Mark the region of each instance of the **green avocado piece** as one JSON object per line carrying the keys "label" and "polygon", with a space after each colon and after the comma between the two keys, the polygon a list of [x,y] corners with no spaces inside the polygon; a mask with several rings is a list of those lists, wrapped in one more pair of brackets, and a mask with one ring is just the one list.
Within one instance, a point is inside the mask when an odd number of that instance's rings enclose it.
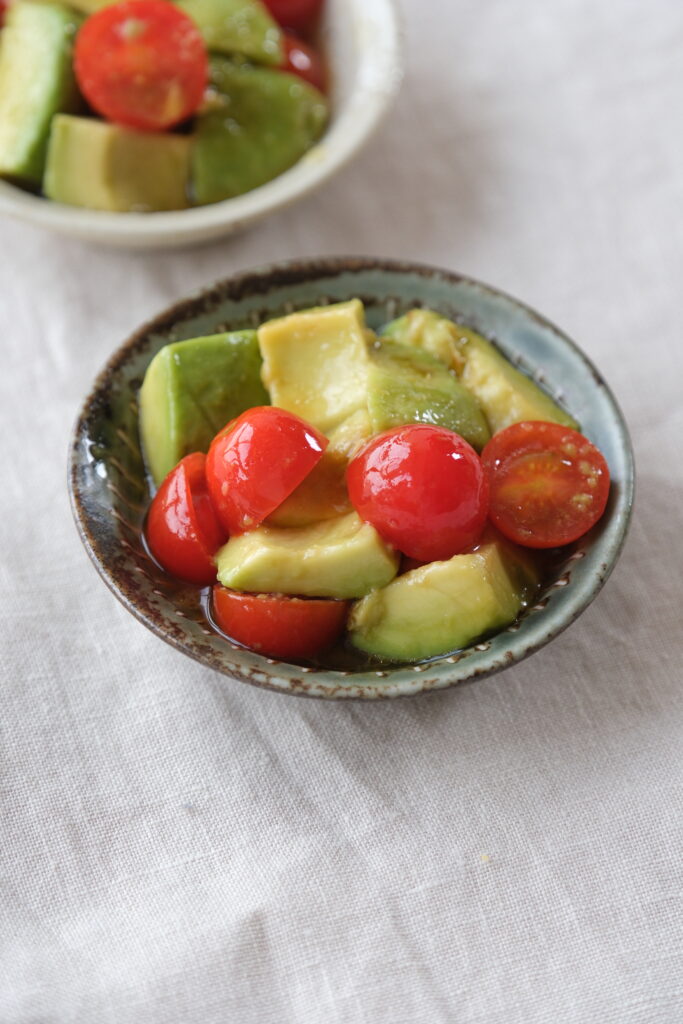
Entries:
{"label": "green avocado piece", "polygon": [[477,398],[485,414],[492,432],[497,432],[514,423],[526,420],[544,420],[579,429],[578,423],[533,381],[513,365],[496,346],[471,329],[453,322],[432,311],[417,309],[387,325],[382,333],[391,339],[423,348],[439,358],[457,372],[463,385]]}
{"label": "green avocado piece", "polygon": [[215,434],[232,419],[251,407],[270,403],[261,381],[260,372],[261,360],[255,330],[219,334],[165,345],[154,357],[146,372],[139,396],[139,425],[143,451],[148,469],[157,487],[182,457],[194,451],[206,452]]}
{"label": "green avocado piece", "polygon": [[10,178],[24,184],[39,186],[42,181],[51,122],[57,112],[77,109],[80,102],[72,66],[72,46],[81,19],[67,7],[22,1],[11,4],[7,13],[5,26],[0,35],[0,177]]}
{"label": "green avocado piece", "polygon": [[323,94],[298,77],[278,70],[236,63],[214,55],[211,60],[211,80],[213,95],[205,111],[196,117],[196,134],[192,152],[192,178],[194,199],[197,204],[208,204],[237,196],[261,186],[284,172],[299,160],[322,134],[328,117],[328,104]]}
{"label": "green avocado piece", "polygon": [[54,119],[49,142],[44,183],[46,197],[66,204],[100,210],[118,212],[144,212],[183,209],[187,206],[190,140],[187,136],[164,133],[143,133],[95,119],[58,114]]}
{"label": "green avocado piece", "polygon": [[252,531],[233,537],[217,552],[218,581],[228,588],[244,591],[349,599],[369,593],[373,588],[385,586],[395,576],[398,566],[398,555],[379,535],[372,526],[362,521],[354,511],[344,516],[300,528],[280,528],[263,525]]}
{"label": "green avocado piece", "polygon": [[327,434],[359,412],[367,409],[367,384],[369,364],[364,309],[359,299],[301,311],[264,323],[257,332],[263,360],[263,380],[270,393],[272,404],[297,414]]}
{"label": "green avocado piece", "polygon": [[481,637],[510,625],[538,589],[539,575],[530,555],[492,533],[478,549],[470,553],[456,555],[449,560],[430,563],[401,575],[384,588],[375,590],[352,607],[348,626],[351,643],[362,651],[392,661],[418,661],[466,647]]}
{"label": "green avocado piece", "polygon": [[459,336],[459,325],[430,310],[414,309],[403,316],[385,325],[381,331],[381,336],[408,345],[422,349],[460,373],[464,366],[464,361],[460,353]]}
{"label": "green avocado piece", "polygon": [[416,347],[385,339],[370,347],[370,368],[368,380],[368,409],[374,434],[409,423],[426,423],[444,427],[459,434],[480,451],[491,437],[486,419],[476,398],[438,358]]}
{"label": "green avocado piece", "polygon": [[177,5],[197,24],[210,51],[227,54],[240,54],[256,63],[279,66],[283,59],[282,32],[265,5],[257,0],[177,0]]}

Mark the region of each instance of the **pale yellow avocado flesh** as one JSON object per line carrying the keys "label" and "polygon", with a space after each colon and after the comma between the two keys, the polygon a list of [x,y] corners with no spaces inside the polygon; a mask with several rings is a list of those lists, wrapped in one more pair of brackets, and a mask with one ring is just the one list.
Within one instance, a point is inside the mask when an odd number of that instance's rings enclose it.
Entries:
{"label": "pale yellow avocado flesh", "polygon": [[499,630],[511,624],[536,590],[539,578],[531,557],[501,539],[487,539],[475,552],[457,555],[446,561],[433,562],[402,575],[385,587],[374,591],[353,606],[348,626],[351,643],[360,650],[390,661],[417,661],[466,647],[482,636]]}
{"label": "pale yellow avocado flesh", "polygon": [[44,188],[47,198],[71,205],[112,212],[145,212],[183,209],[188,206],[187,191],[189,173],[190,137],[181,135],[137,132],[98,120],[57,114],[53,121],[48,149]]}
{"label": "pale yellow avocado flesh", "polygon": [[367,407],[368,355],[366,345],[366,331],[363,305],[357,298],[348,302],[295,313],[263,324],[257,332],[263,360],[263,381],[270,394],[272,404],[296,414],[328,434],[358,411]]}
{"label": "pale yellow avocado flesh", "polygon": [[414,310],[387,326],[383,333],[394,340],[424,348],[456,370],[462,383],[479,401],[493,434],[514,423],[529,420],[545,420],[578,429],[578,423],[533,381],[514,366],[493,344],[471,329],[454,323],[430,310]]}
{"label": "pale yellow avocado flesh", "polygon": [[342,517],[297,529],[290,529],[262,526],[252,531],[232,537],[217,553],[216,558],[219,582],[228,588],[243,591],[348,599],[363,596],[375,588],[385,586],[395,576],[398,566],[398,555],[369,524],[363,523],[353,511]]}

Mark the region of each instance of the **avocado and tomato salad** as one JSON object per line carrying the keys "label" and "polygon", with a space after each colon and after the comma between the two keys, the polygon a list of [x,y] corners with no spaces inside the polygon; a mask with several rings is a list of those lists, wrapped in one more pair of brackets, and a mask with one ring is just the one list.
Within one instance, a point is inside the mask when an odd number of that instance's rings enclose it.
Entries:
{"label": "avocado and tomato salad", "polygon": [[235,643],[269,657],[335,668],[338,664],[412,663],[454,653],[514,623],[535,599],[547,577],[547,567],[566,557],[566,547],[591,529],[605,510],[610,484],[608,465],[572,416],[480,334],[429,310],[414,309],[376,333],[368,328],[362,301],[356,300],[290,313],[258,327],[174,342],[161,348],[148,366],[139,395],[139,432],[153,495],[144,527],[147,550],[166,574],[197,588],[211,626]]}
{"label": "avocado and tomato salad", "polygon": [[264,185],[296,164],[323,134],[329,114],[324,63],[310,42],[323,0],[123,0],[69,0],[68,5],[50,0],[11,0],[0,12],[0,177],[60,203],[110,212],[152,212],[178,210],[232,198]]}

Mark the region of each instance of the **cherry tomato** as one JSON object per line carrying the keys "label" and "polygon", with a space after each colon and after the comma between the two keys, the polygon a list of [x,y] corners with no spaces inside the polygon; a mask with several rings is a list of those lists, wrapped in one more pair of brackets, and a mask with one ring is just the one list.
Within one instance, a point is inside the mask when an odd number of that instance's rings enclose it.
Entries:
{"label": "cherry tomato", "polygon": [[0,0],[0,28],[3,26],[6,14],[10,4],[10,0]]}
{"label": "cherry tomato", "polygon": [[195,23],[182,11],[167,0],[126,0],[101,9],[86,19],[76,38],[74,64],[78,84],[87,100],[96,111],[111,121],[142,130],[163,130],[184,120],[196,111],[202,100],[208,79],[208,59],[205,44]]}
{"label": "cherry tomato", "polygon": [[266,6],[281,26],[305,33],[311,31],[314,26],[323,4],[323,0],[264,0]]}
{"label": "cherry tomato", "polygon": [[329,440],[298,416],[277,407],[263,406],[250,409],[226,426],[214,439],[207,454],[206,473],[209,492],[220,521],[229,533],[239,533],[256,527],[288,497],[320,460]]}
{"label": "cherry tomato", "polygon": [[570,543],[588,531],[603,514],[609,494],[610,476],[606,461],[598,449],[582,435],[572,429],[553,423],[537,421],[516,423],[494,435],[482,451],[482,461],[490,482],[490,518],[504,536],[522,545],[533,548],[550,548]]}
{"label": "cherry tomato", "polygon": [[281,70],[297,75],[324,93],[326,86],[326,77],[324,64],[318,53],[311,47],[290,33],[283,33],[283,42],[285,57],[281,66]]}
{"label": "cherry tomato", "polygon": [[183,458],[164,480],[151,504],[146,525],[146,536],[150,551],[165,570],[188,582],[205,585],[215,581],[216,571],[213,556],[226,539],[226,535],[219,522],[211,504],[206,485],[205,468],[206,456],[200,453],[193,453]]}
{"label": "cherry tomato", "polygon": [[449,430],[424,424],[416,424],[389,430],[372,439],[351,462],[347,471],[347,482],[351,501],[361,518],[371,523],[385,539],[410,558],[424,562],[447,559],[475,544],[485,525],[488,509],[488,484],[478,455],[463,438]]}
{"label": "cherry tomato", "polygon": [[318,598],[300,598],[269,594],[251,594],[238,592],[216,585],[213,590],[213,612],[216,623],[225,634],[235,641],[261,654],[284,659],[311,658],[332,646],[341,634],[345,624],[349,602]]}

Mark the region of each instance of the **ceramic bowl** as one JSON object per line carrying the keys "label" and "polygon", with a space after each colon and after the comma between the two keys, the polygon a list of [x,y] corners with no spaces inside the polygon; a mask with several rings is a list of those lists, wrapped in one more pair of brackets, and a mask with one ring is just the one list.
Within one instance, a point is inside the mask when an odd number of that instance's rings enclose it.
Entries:
{"label": "ceramic bowl", "polygon": [[195,244],[232,233],[304,196],[325,182],[355,155],[371,136],[396,93],[401,77],[401,58],[398,25],[393,0],[327,0],[320,38],[330,66],[332,117],[324,137],[296,165],[267,184],[240,197],[194,209],[149,214],[90,211],[48,201],[0,180],[0,212],[60,233],[103,244],[128,248],[174,248]]}
{"label": "ceramic bowl", "polygon": [[[518,301],[471,279],[425,266],[387,261],[342,258],[289,263],[237,275],[175,305],[141,329],[120,347],[97,379],[77,421],[71,450],[69,476],[73,509],[81,538],[103,579],[132,614],[168,643],[213,669],[240,680],[280,692],[334,699],[375,699],[414,695],[485,676],[516,663],[552,640],[588,606],[609,576],[625,539],[631,511],[634,477],[631,445],[621,413],[606,383],[578,347],[554,326]],[[611,497],[603,519],[573,550],[535,606],[510,628],[465,650],[418,665],[351,672],[320,671],[277,662],[238,647],[211,631],[203,617],[195,589],[172,584],[147,556],[140,539],[148,493],[137,433],[137,395],[147,364],[167,342],[250,326],[296,309],[345,300],[356,296],[364,301],[370,326],[377,327],[414,306],[426,306],[470,325],[497,343],[508,357],[537,380],[578,418],[585,432],[605,453],[612,475]]]}

